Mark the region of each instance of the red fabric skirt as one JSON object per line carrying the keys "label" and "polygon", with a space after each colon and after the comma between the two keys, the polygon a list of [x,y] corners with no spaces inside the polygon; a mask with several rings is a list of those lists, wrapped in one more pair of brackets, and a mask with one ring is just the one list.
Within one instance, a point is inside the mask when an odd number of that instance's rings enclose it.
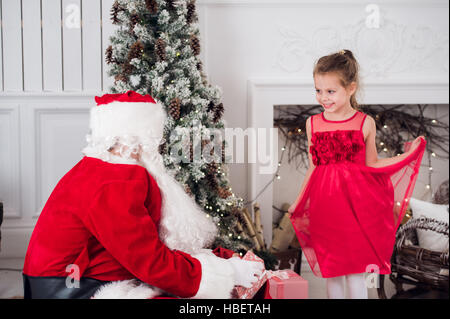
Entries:
{"label": "red fabric skirt", "polygon": [[301,195],[298,205],[290,218],[305,256],[315,276],[326,278],[346,275],[354,273],[374,272],[388,275],[391,271],[390,261],[395,242],[395,234],[404,216],[415,185],[426,144],[425,140],[421,138],[421,144],[406,158],[395,164],[383,167],[375,168],[349,162],[316,166]]}

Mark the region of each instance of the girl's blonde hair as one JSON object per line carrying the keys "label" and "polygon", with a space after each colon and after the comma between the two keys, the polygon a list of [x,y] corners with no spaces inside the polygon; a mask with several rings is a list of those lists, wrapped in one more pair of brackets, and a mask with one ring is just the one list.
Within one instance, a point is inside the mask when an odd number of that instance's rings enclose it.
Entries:
{"label": "girl's blonde hair", "polygon": [[313,76],[319,74],[336,73],[339,77],[341,81],[342,86],[346,88],[353,82],[355,82],[357,86],[357,90],[355,92],[351,97],[350,102],[352,107],[359,110],[359,104],[357,100],[356,96],[360,88],[360,84],[359,72],[360,68],[359,64],[353,54],[351,50],[340,50],[342,51],[325,56],[321,57],[316,63],[314,67]]}

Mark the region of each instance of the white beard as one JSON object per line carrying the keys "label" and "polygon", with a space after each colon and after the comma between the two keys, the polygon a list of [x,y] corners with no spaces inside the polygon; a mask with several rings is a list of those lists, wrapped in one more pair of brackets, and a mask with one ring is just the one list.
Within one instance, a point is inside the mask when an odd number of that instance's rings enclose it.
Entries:
{"label": "white beard", "polygon": [[161,215],[161,219],[159,227],[159,235],[161,240],[171,249],[176,249],[191,254],[198,252],[212,243],[217,235],[217,228],[211,217],[207,217],[205,213],[197,204],[194,198],[189,196],[180,184],[168,173],[163,164],[161,155],[156,152],[144,152],[142,156],[142,163],[149,173],[156,181],[160,188],[162,200]]}

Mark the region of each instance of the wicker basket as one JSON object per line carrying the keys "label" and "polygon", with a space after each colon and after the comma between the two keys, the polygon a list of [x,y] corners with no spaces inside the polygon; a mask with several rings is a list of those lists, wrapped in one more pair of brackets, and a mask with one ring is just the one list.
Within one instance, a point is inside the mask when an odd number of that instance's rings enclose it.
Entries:
{"label": "wicker basket", "polygon": [[448,293],[449,287],[449,280],[448,271],[449,265],[448,261],[449,251],[441,252],[433,251],[419,247],[417,237],[416,230],[420,229],[432,231],[442,234],[449,237],[449,224],[428,218],[422,217],[417,219],[412,219],[400,227],[397,233],[395,246],[391,262],[391,270],[390,279],[396,285],[397,293],[403,292],[402,284],[410,284],[422,288],[439,290]]}

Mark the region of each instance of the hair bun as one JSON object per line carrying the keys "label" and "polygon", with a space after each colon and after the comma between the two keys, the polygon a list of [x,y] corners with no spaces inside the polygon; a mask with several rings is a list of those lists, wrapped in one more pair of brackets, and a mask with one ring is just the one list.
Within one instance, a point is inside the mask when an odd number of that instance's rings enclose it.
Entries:
{"label": "hair bun", "polygon": [[354,58],[353,52],[347,49],[342,49],[344,50],[339,51],[339,55],[340,54],[349,58],[356,61],[355,56]]}

